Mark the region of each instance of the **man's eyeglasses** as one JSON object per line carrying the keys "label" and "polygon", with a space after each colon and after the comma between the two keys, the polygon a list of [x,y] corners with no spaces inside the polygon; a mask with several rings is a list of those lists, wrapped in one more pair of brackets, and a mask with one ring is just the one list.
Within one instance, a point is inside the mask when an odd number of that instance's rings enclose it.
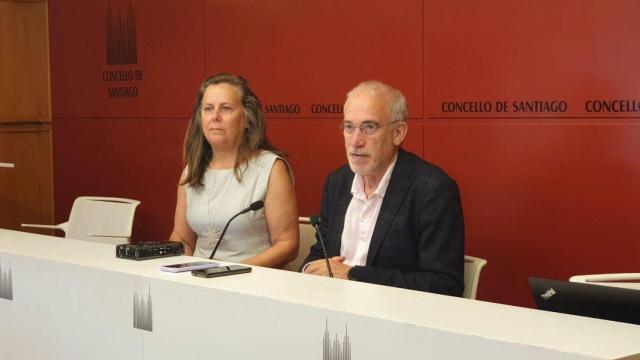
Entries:
{"label": "man's eyeglasses", "polygon": [[345,135],[350,135],[354,133],[356,129],[360,129],[360,130],[364,135],[369,136],[373,135],[378,129],[395,123],[401,120],[396,120],[390,122],[386,124],[380,124],[373,122],[363,122],[360,126],[356,126],[352,123],[346,122],[340,125],[340,127]]}

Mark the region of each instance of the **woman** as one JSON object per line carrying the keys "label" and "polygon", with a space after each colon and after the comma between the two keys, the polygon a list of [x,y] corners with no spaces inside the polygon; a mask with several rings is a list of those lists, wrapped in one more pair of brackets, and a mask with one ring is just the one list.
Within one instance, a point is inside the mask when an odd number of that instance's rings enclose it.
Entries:
{"label": "woman", "polygon": [[169,240],[182,242],[185,246],[185,254],[209,258],[226,223],[231,217],[258,200],[264,200],[264,208],[238,216],[230,225],[214,257],[222,260],[269,267],[282,267],[297,256],[299,243],[299,231],[297,217],[297,207],[292,176],[288,165],[266,138],[266,127],[259,100],[243,78],[231,74],[221,73],[208,78],[201,84],[184,142],[184,157],[185,167],[179,184],[173,231]]}

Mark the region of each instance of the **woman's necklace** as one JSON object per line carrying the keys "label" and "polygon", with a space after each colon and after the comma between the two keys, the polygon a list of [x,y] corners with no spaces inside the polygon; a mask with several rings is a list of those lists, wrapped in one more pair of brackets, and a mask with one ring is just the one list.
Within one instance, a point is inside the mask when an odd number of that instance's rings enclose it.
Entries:
{"label": "woman's necklace", "polygon": [[[216,218],[219,210],[223,201],[227,194],[231,184],[233,177],[232,173],[227,182],[225,190],[220,199],[215,210],[211,224],[205,226],[202,232],[201,237],[207,245],[212,246],[218,241],[222,232],[216,225]],[[207,204],[207,218],[211,220],[211,205],[214,197],[210,195],[210,191],[208,189],[207,193],[209,200]],[[210,189],[215,193],[215,185],[217,182],[217,175],[214,171],[214,182]]]}

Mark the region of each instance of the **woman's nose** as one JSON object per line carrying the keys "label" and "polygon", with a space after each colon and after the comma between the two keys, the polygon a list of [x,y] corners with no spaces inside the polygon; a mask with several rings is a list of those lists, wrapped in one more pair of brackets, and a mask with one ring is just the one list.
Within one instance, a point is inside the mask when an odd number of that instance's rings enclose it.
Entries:
{"label": "woman's nose", "polygon": [[213,120],[220,121],[220,112],[217,108],[215,111],[214,109],[213,116]]}

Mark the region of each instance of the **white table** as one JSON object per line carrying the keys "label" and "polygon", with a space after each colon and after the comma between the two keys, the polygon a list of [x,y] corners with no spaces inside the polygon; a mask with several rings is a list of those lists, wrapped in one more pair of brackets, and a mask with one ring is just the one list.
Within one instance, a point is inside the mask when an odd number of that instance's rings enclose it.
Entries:
{"label": "white table", "polygon": [[[0,298],[0,359],[342,359],[337,352],[348,354],[348,359],[591,359],[640,358],[640,326],[561,314],[458,298],[256,267],[250,273],[210,279],[192,277],[189,273],[172,274],[159,271],[161,265],[195,260],[185,256],[139,261],[116,259],[113,245],[46,236],[0,229],[0,277],[6,287],[10,273],[12,301]],[[139,327],[151,326],[152,331],[134,328],[134,320]],[[324,357],[335,344],[339,349]]]}

